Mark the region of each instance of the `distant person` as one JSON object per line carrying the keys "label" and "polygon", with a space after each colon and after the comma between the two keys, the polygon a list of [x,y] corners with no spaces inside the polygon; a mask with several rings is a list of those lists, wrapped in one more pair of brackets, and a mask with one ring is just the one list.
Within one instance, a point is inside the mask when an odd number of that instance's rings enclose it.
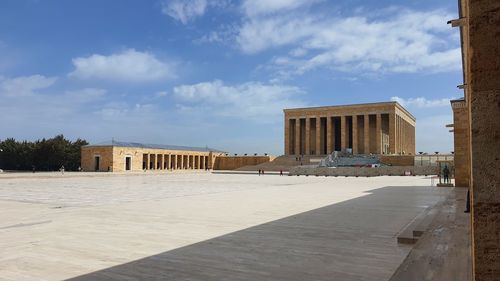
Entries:
{"label": "distant person", "polygon": [[79,166],[78,169],[79,172],[83,171],[82,170],[81,166]]}
{"label": "distant person", "polygon": [[447,165],[446,164],[443,170],[444,182],[445,183],[450,183],[449,174],[450,172]]}
{"label": "distant person", "polygon": [[65,169],[64,165],[62,165],[60,169],[61,174],[64,175]]}
{"label": "distant person", "polygon": [[280,176],[283,176],[283,170],[280,170]]}
{"label": "distant person", "polygon": [[258,174],[260,177],[261,173],[261,169],[258,170]]}

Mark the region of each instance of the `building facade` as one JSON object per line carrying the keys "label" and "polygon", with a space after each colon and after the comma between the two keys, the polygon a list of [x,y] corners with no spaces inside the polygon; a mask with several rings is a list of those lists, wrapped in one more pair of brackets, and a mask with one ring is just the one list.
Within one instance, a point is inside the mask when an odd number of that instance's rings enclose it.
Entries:
{"label": "building facade", "polygon": [[[500,46],[499,42],[500,26],[500,0],[459,0],[459,14],[457,18],[449,22],[452,26],[460,29],[464,81],[460,88],[464,88],[464,96],[468,121],[469,149],[468,167],[470,174],[471,235],[473,280],[489,281],[498,280],[500,275],[500,242],[499,238],[500,220],[500,132],[500,78]],[[454,162],[459,165],[457,158]]]}
{"label": "building facade", "polygon": [[397,102],[384,102],[378,103],[302,108],[284,109],[284,128],[285,155],[322,155],[329,154],[335,151],[343,151],[352,150],[352,154],[386,154],[415,155],[415,130],[416,118]]}
{"label": "building facade", "polygon": [[180,170],[191,169],[198,170],[211,169],[214,165],[216,157],[224,154],[223,152],[214,149],[206,148],[147,144],[112,141],[108,142],[83,146],[81,152],[81,167],[83,171],[107,171],[112,172],[131,171],[154,170]]}
{"label": "building facade", "polygon": [[468,108],[465,99],[458,99],[456,100],[451,100],[451,105],[453,112],[453,120],[452,131],[454,135],[454,156],[455,178],[455,186],[460,187],[470,187],[470,145],[469,122]]}

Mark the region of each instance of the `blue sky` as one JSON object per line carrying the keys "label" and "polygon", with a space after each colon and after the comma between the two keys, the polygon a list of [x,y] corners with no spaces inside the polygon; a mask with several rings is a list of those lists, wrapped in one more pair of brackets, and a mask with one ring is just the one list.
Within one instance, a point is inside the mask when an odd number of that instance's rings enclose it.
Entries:
{"label": "blue sky", "polygon": [[294,107],[346,104],[398,100],[417,117],[417,151],[452,151],[452,136],[444,126],[452,121],[449,99],[464,95],[455,86],[462,83],[459,33],[445,23],[457,15],[456,0],[369,1],[351,0],[328,1],[324,0],[169,0],[62,1],[34,0],[1,0],[0,8],[0,139],[11,137],[30,140],[62,134],[70,138],[84,138],[93,143],[112,139],[155,143],[214,147],[236,153],[283,153],[283,108]]}

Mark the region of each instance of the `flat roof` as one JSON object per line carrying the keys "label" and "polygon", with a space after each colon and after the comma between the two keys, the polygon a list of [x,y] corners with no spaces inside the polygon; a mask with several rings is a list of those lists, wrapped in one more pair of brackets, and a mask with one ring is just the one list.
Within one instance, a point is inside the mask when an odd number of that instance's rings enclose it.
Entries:
{"label": "flat roof", "polygon": [[465,102],[465,98],[463,97],[461,98],[450,100],[451,103],[458,102]]}
{"label": "flat roof", "polygon": [[154,144],[150,144],[134,142],[127,142],[112,140],[113,141],[108,141],[86,145],[83,147],[101,147],[105,146],[124,147],[151,149],[179,150],[184,151],[189,151],[210,152],[225,152],[220,150],[219,150],[208,147],[196,147],[184,146],[172,145]]}
{"label": "flat roof", "polygon": [[409,111],[396,101],[390,101],[386,102],[377,102],[371,103],[349,104],[342,105],[322,106],[312,107],[294,108],[284,109],[283,112],[299,110],[321,109],[330,109],[344,107],[342,108],[349,107],[372,106],[378,106],[376,105],[382,106],[393,105],[397,107],[403,111],[410,117],[414,120],[416,120],[416,119]]}

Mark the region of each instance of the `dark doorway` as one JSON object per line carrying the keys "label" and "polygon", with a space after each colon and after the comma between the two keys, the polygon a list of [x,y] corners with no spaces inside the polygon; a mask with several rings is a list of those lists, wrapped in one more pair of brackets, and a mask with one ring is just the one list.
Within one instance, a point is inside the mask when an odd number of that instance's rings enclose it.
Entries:
{"label": "dark doorway", "polygon": [[334,117],[333,121],[334,125],[334,144],[335,142],[334,149],[336,151],[341,151],[341,129],[344,129],[342,128],[341,127],[341,118],[339,117]]}
{"label": "dark doorway", "polygon": [[126,157],[125,160],[125,170],[127,171],[131,170],[131,157]]}
{"label": "dark doorway", "polygon": [[100,169],[100,156],[95,156],[95,162],[94,160],[95,166],[95,171],[99,171]]}

